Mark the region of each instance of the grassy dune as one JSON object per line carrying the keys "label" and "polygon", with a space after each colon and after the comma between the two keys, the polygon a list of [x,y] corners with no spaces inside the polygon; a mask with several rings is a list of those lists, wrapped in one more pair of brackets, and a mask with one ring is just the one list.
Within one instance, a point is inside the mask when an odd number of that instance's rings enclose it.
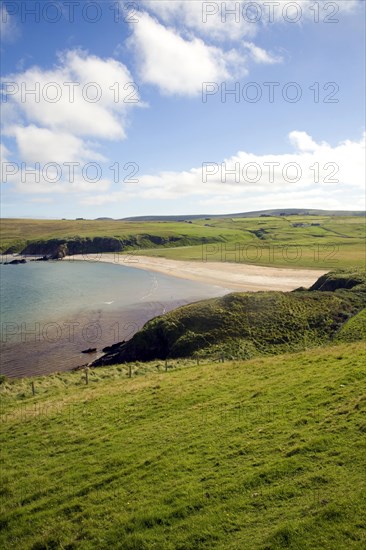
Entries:
{"label": "grassy dune", "polygon": [[180,550],[215,549],[362,549],[365,544],[365,482],[362,443],[366,431],[365,414],[365,347],[362,342],[321,348],[303,353],[251,360],[196,365],[188,361],[172,362],[173,368],[167,372],[155,369],[157,364],[145,365],[145,375],[128,379],[125,366],[97,369],[86,386],[80,372],[56,375],[35,380],[36,395],[32,397],[29,380],[5,382],[1,386],[2,453],[1,548],[18,550],[55,548],[74,549]]}
{"label": "grassy dune", "polygon": [[341,332],[340,337],[352,341],[362,338],[362,317],[353,320],[354,316],[366,307],[366,272],[359,269],[332,271],[320,277],[309,290],[301,289],[290,292],[261,292],[231,293],[219,298],[204,300],[183,306],[151,320],[128,341],[95,362],[96,366],[140,360],[144,361],[194,356],[199,357],[217,357],[223,354],[227,357],[246,359],[261,355],[269,355],[303,350],[331,342]]}
{"label": "grassy dune", "polygon": [[[331,268],[365,265],[365,219],[361,217],[343,216],[289,216],[257,218],[206,218],[193,220],[189,223],[181,222],[146,222],[117,221],[21,220],[5,219],[1,220],[2,234],[0,242],[0,249],[5,252],[11,245],[19,252],[30,242],[57,239],[77,239],[101,237],[111,237],[124,240],[134,237],[140,237],[135,247],[139,254],[153,255],[174,259],[198,261],[228,261],[267,265],[321,268]],[[149,236],[167,238],[179,238],[179,247],[170,242],[159,247],[149,243],[146,249],[144,237]]]}

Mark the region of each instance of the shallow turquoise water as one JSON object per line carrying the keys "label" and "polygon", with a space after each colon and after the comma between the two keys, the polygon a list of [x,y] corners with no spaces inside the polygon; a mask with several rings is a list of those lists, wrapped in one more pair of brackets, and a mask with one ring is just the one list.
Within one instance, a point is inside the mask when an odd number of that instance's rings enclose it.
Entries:
{"label": "shallow turquoise water", "polygon": [[51,262],[31,262],[19,265],[0,265],[1,331],[1,353],[0,372],[9,376],[26,376],[70,369],[93,359],[80,354],[86,348],[97,348],[97,353],[101,355],[103,347],[129,338],[150,319],[183,304],[225,294],[225,289],[138,269],[124,265],[74,260]]}
{"label": "shallow turquoise water", "polygon": [[120,310],[148,302],[184,300],[194,301],[201,298],[223,294],[223,290],[219,288],[146,271],[126,266],[96,262],[70,261],[60,261],[56,262],[29,262],[24,265],[0,265],[1,287],[1,306],[2,322],[20,322],[43,321],[91,310]]}

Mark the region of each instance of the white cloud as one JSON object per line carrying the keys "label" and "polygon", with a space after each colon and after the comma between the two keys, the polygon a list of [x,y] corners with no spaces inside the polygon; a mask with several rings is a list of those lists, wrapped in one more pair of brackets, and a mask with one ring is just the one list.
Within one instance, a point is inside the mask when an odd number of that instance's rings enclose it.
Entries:
{"label": "white cloud", "polygon": [[235,50],[226,51],[214,46],[208,46],[200,39],[196,37],[186,40],[179,35],[175,30],[166,28],[146,13],[140,13],[139,22],[132,27],[133,33],[128,43],[137,53],[140,77],[142,81],[158,86],[163,93],[185,95],[192,96],[201,93],[203,82],[221,81],[245,75],[247,71],[244,65],[246,59]]}
{"label": "white cloud", "polygon": [[[144,0],[140,3],[148,10],[160,18],[164,23],[178,27],[183,26],[191,30],[207,37],[211,40],[240,40],[243,36],[251,37],[255,35],[257,31],[257,25],[252,23],[242,16],[241,2],[234,1],[218,2],[211,2],[196,0],[192,1],[182,0],[172,0],[168,1],[162,0]],[[236,15],[230,15],[230,10],[237,10]]]}
{"label": "white cloud", "polygon": [[289,139],[292,144],[300,151],[314,151],[318,148],[318,144],[305,132],[294,131],[289,134]]}
{"label": "white cloud", "polygon": [[[188,30],[205,37],[209,40],[222,41],[236,41],[256,36],[260,29],[272,24],[293,24],[291,20],[295,20],[298,24],[314,22],[316,11],[313,0],[297,0],[293,2],[281,0],[257,0],[253,3],[246,0],[226,0],[225,2],[200,0],[142,0],[140,3],[146,10],[155,15],[165,24]],[[319,5],[319,17],[339,18],[341,14],[353,12],[358,6],[362,5],[362,0],[335,0],[331,3],[326,0],[320,0]]]}
{"label": "white cloud", "polygon": [[[90,182],[83,172],[85,165],[89,161],[99,163],[107,160],[98,150],[100,140],[119,140],[126,137],[127,118],[130,110],[139,103],[138,91],[128,70],[124,65],[113,59],[103,59],[79,50],[70,50],[59,56],[58,64],[49,70],[34,66],[23,72],[13,73],[3,78],[3,83],[7,93],[7,102],[3,104],[3,134],[15,139],[17,150],[13,156],[19,160],[19,170],[5,179],[11,185],[13,190],[22,193],[85,193],[106,192],[112,183],[101,176],[100,181]],[[63,171],[60,179],[52,168],[47,173],[43,173],[43,167],[48,163],[58,163]],[[63,164],[78,162],[78,166],[70,168],[74,171],[73,179]],[[34,170],[36,162],[42,165],[35,176],[26,170]],[[29,93],[25,95],[25,91],[36,90],[36,94]],[[96,90],[100,97],[94,102]]]}
{"label": "white cloud", "polygon": [[104,157],[86,146],[83,140],[71,134],[59,131],[55,131],[30,125],[26,127],[15,126],[8,130],[8,135],[14,136],[16,140],[19,154],[24,162],[29,163],[34,163],[38,162],[44,164],[51,162],[61,163],[68,162],[84,162],[88,160],[99,161],[105,161]]}
{"label": "white cloud", "polygon": [[[364,192],[365,156],[365,136],[359,141],[345,141],[333,147],[324,142],[318,144],[305,132],[294,131],[289,134],[290,142],[295,146],[295,151],[282,154],[257,155],[242,151],[224,161],[206,167],[207,173],[205,179],[202,166],[181,172],[162,172],[156,175],[145,175],[139,178],[139,184],[126,185],[123,191],[107,195],[89,196],[84,200],[84,204],[102,205],[130,198],[175,200],[193,196],[200,200],[221,202],[229,197],[233,202],[245,197],[253,197],[258,201],[261,195],[266,204],[273,204],[272,197],[292,196],[300,198],[302,193],[307,197],[314,197],[314,201],[308,205],[317,205],[315,199],[319,194],[331,201],[331,197],[339,193],[338,207],[342,207],[343,196],[362,197]],[[235,182],[235,175],[230,175],[228,171],[237,171],[239,178]]]}
{"label": "white cloud", "polygon": [[[134,93],[133,85],[129,86],[133,79],[127,68],[121,63],[113,59],[102,59],[78,50],[70,50],[60,56],[58,65],[51,70],[47,70],[34,66],[25,71],[7,75],[2,80],[8,92],[7,99],[25,118],[27,122],[81,136],[89,136],[112,140],[125,138],[126,118],[128,111],[139,103],[127,103],[132,99],[139,101],[138,93]],[[35,94],[25,92],[36,89]],[[118,83],[119,98],[117,92],[116,83]],[[14,88],[10,83],[14,83]]]}
{"label": "white cloud", "polygon": [[256,63],[267,64],[273,64],[282,62],[282,57],[272,54],[250,42],[244,42],[244,46],[249,50],[251,57]]}

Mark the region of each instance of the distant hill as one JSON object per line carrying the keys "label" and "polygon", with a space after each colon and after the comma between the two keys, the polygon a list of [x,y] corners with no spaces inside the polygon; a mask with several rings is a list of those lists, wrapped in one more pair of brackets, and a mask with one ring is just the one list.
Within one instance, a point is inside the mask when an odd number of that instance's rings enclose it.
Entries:
{"label": "distant hill", "polygon": [[329,210],[309,209],[272,209],[230,214],[217,214],[211,215],[207,214],[195,215],[151,216],[142,216],[122,218],[121,220],[126,221],[182,221],[206,218],[254,218],[262,216],[289,216],[293,215],[330,216],[366,216],[366,211]]}

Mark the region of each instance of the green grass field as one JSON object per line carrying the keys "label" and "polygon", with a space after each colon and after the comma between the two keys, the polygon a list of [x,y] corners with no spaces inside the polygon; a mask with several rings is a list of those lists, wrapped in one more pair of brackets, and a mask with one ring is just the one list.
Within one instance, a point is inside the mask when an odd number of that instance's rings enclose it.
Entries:
{"label": "green grass field", "polygon": [[[180,260],[201,261],[230,261],[272,266],[319,268],[330,268],[360,266],[365,266],[365,218],[353,216],[284,216],[280,217],[246,218],[206,218],[195,220],[189,223],[181,222],[154,222],[41,220],[23,220],[5,219],[1,220],[2,233],[0,247],[3,252],[13,245],[19,252],[30,242],[42,240],[105,237],[112,237],[124,240],[128,237],[149,235],[166,238],[179,238],[184,246],[173,246],[172,242],[165,246],[144,248],[143,243],[135,248],[136,253],[163,257]],[[133,250],[128,247],[128,254]],[[203,241],[197,245],[197,240]]]}
{"label": "green grass field", "polygon": [[126,365],[97,369],[90,374],[88,386],[79,371],[34,379],[36,393],[33,398],[29,380],[12,380],[1,384],[1,461],[2,471],[0,544],[3,549],[125,549],[130,550],[267,549],[322,550],[363,549],[365,545],[365,455],[362,448],[366,431],[365,412],[365,343],[354,343],[320,348],[297,354],[222,363],[175,361],[166,373],[160,362],[133,366],[134,376],[129,380]]}
{"label": "green grass field", "polygon": [[[164,257],[177,260],[202,261],[225,261],[238,262],[270,266],[320,268],[330,268],[360,266],[365,266],[365,219],[358,217],[345,217],[297,216],[295,217],[214,219],[210,221],[204,220],[196,220],[191,224],[196,226],[210,224],[214,229],[223,228],[241,232],[240,238],[223,243],[209,244],[201,246],[178,247],[166,249],[149,249],[136,252],[151,256]],[[293,227],[293,224],[306,223],[306,227]]]}

